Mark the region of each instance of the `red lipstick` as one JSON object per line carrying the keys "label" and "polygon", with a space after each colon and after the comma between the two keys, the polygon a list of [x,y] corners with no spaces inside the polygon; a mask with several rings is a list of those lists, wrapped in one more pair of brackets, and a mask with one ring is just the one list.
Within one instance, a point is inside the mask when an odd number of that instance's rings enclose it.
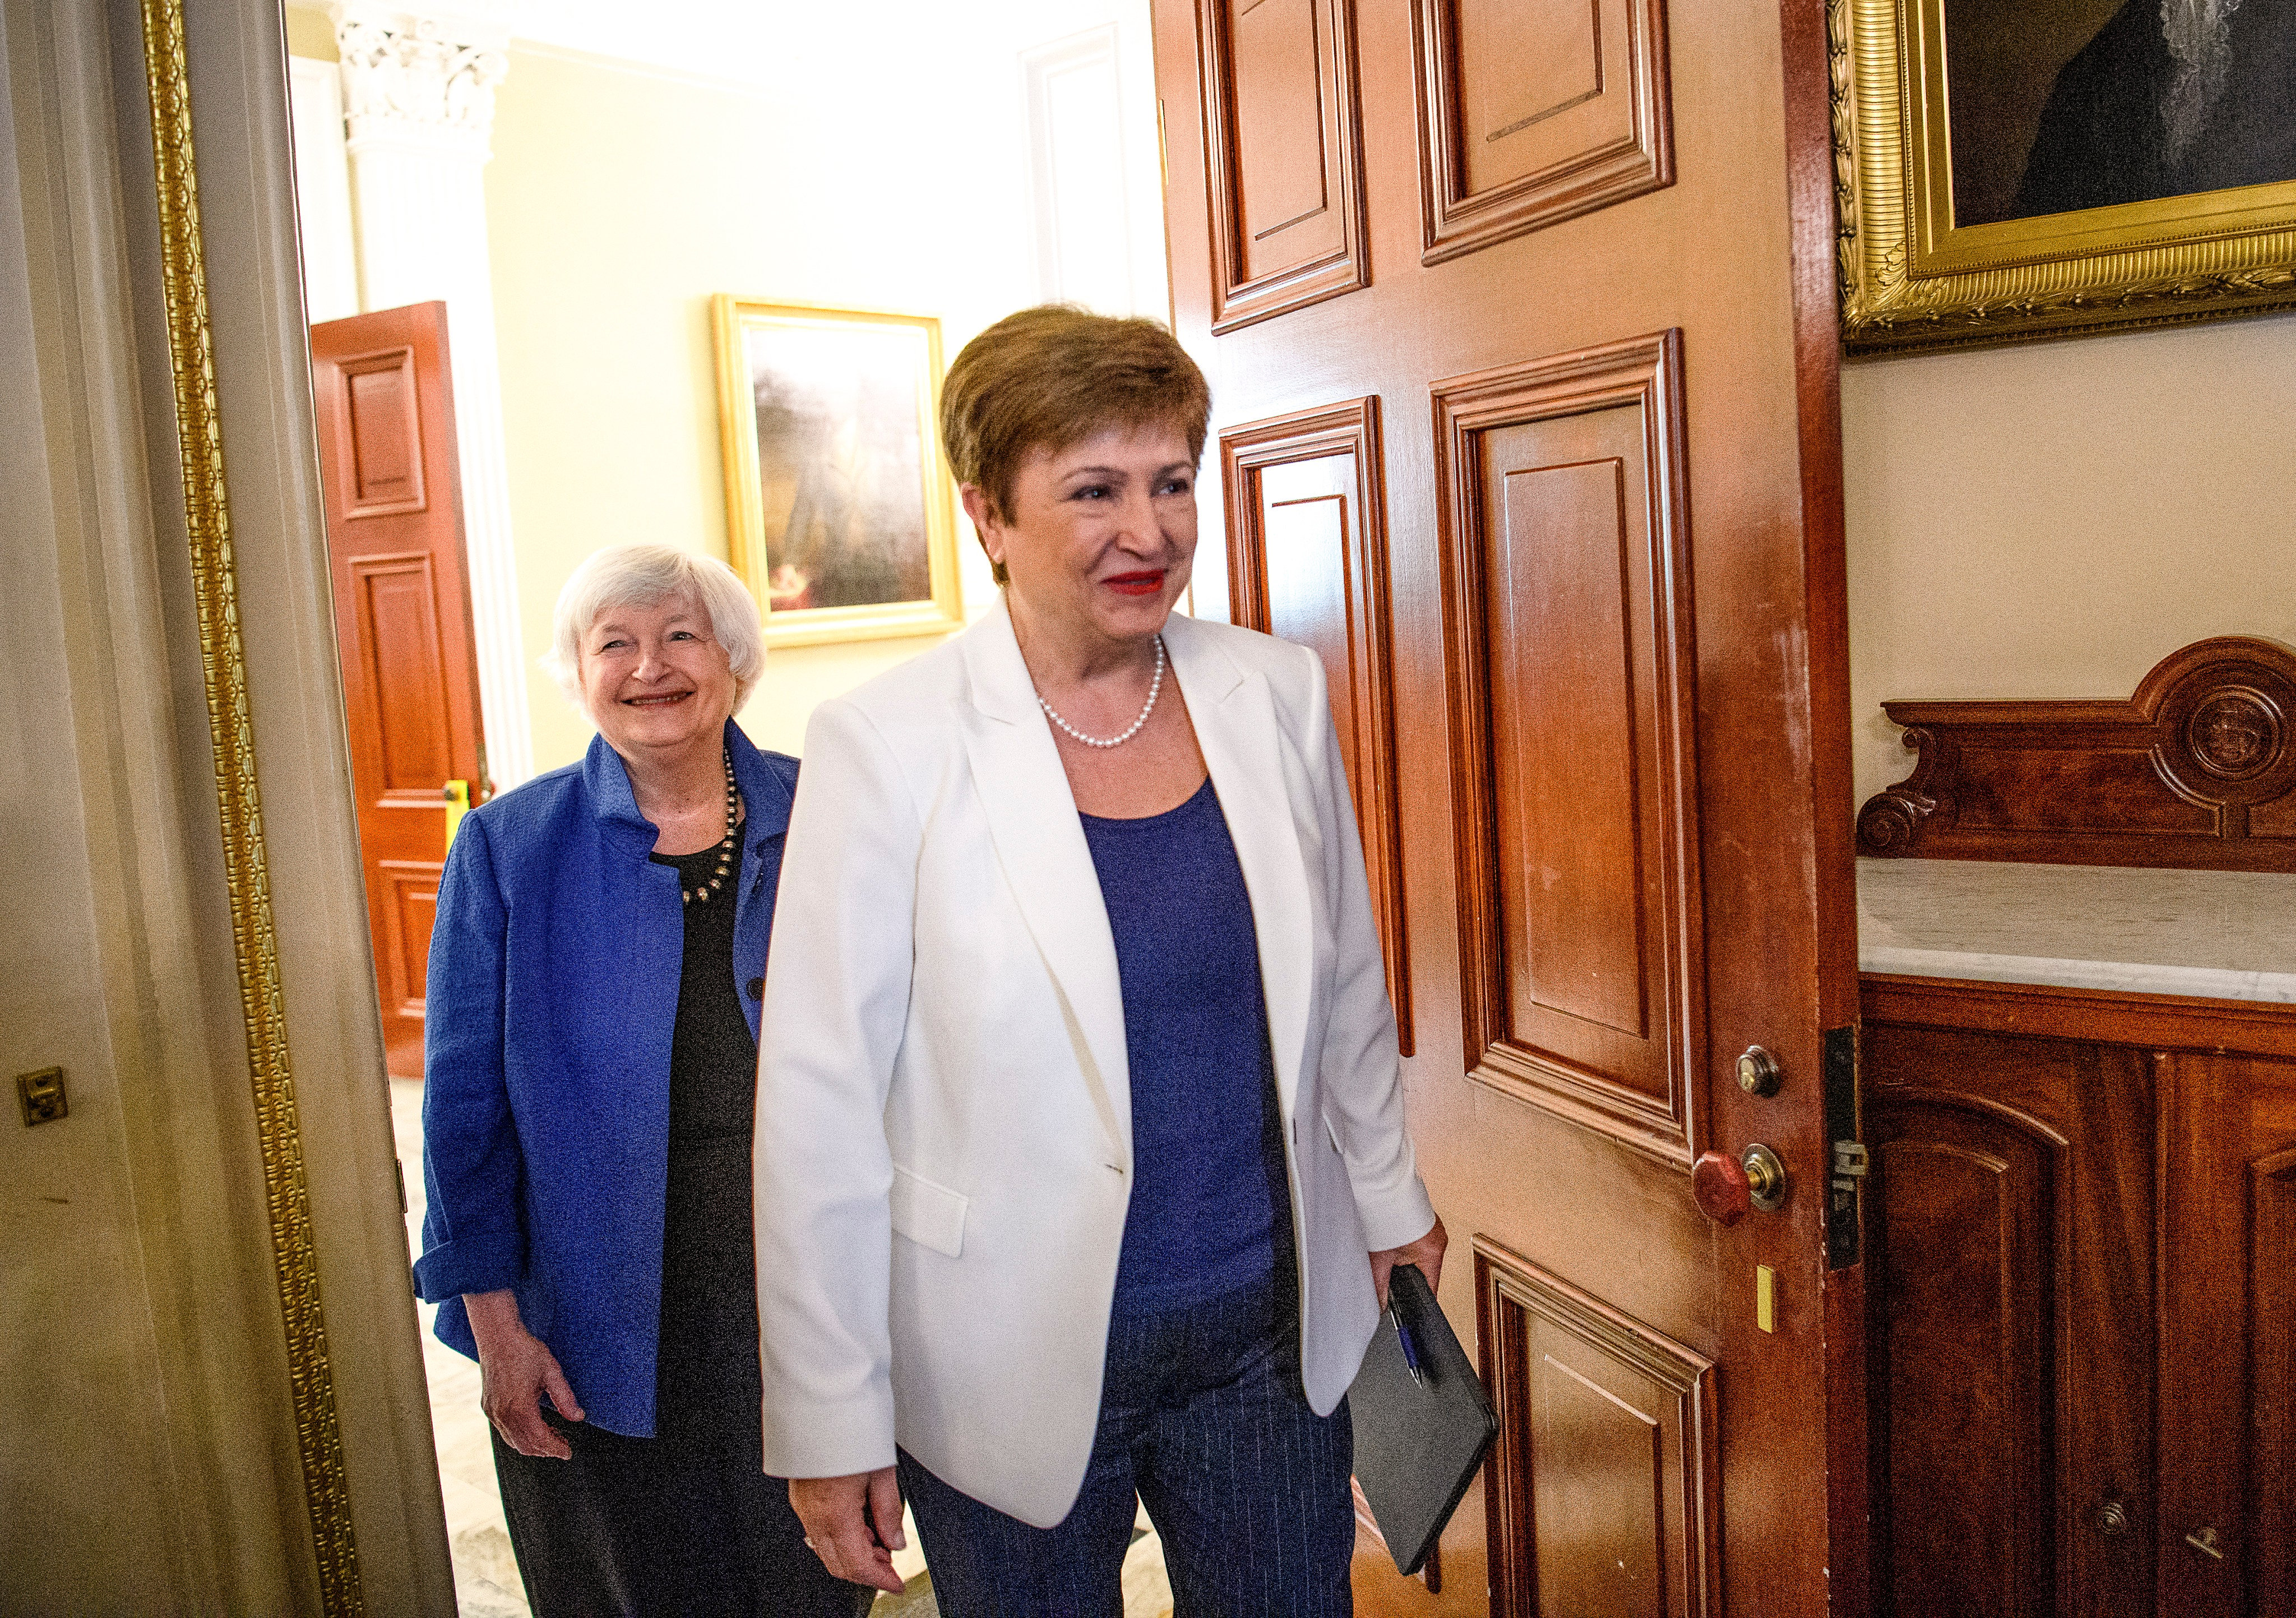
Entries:
{"label": "red lipstick", "polygon": [[1104,585],[1124,595],[1135,596],[1147,596],[1160,593],[1167,575],[1162,570],[1129,572],[1111,576],[1102,580]]}

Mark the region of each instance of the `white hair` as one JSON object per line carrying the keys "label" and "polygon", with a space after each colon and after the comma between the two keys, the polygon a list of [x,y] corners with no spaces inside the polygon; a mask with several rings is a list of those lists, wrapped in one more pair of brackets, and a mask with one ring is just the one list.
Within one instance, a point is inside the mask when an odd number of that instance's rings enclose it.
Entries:
{"label": "white hair", "polygon": [[674,597],[691,597],[709,617],[711,637],[726,650],[735,683],[734,712],[741,710],[764,667],[765,653],[760,612],[752,595],[730,567],[714,558],[661,545],[627,544],[601,547],[579,564],[560,592],[554,610],[552,646],[540,661],[571,702],[579,702],[581,640],[600,616],[612,607],[652,607]]}
{"label": "white hair", "polygon": [[2231,20],[2241,0],[2160,0],[2163,37],[2176,67],[2163,98],[2161,111],[2167,158],[2172,166],[2182,162],[2206,127],[2224,93],[2229,75]]}

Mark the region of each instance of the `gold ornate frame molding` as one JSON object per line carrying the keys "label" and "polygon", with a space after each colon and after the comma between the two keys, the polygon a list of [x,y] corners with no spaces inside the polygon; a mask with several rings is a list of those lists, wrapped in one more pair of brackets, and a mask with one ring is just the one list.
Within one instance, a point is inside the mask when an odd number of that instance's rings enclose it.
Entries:
{"label": "gold ornate frame molding", "polygon": [[1945,0],[1827,0],[1842,333],[1852,354],[1990,344],[2064,334],[2161,324],[2296,307],[2296,181],[1956,228],[1953,222],[1947,104]]}
{"label": "gold ornate frame molding", "polygon": [[[964,628],[958,547],[955,493],[945,459],[938,453],[937,407],[944,370],[938,316],[795,303],[720,293],[711,299],[731,565],[763,607],[765,644],[773,647],[948,634]],[[922,461],[921,481],[907,488],[918,498],[926,539],[930,591],[922,597],[873,604],[782,609],[773,607],[767,520],[761,490],[758,428],[749,342],[751,334],[778,330],[811,333],[909,331],[918,334],[916,390]]]}
{"label": "gold ornate frame molding", "polygon": [[140,0],[152,127],[164,296],[186,519],[233,932],[301,1467],[324,1610],[332,1618],[354,1618],[365,1609],[322,1302],[310,1201],[300,1141],[267,872],[226,483],[195,168],[183,0]]}

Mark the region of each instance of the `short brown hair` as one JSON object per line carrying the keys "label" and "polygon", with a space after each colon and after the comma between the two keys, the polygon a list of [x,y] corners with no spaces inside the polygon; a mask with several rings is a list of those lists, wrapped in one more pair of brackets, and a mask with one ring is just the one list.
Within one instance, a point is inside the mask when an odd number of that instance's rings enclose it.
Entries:
{"label": "short brown hair", "polygon": [[1147,318],[1101,316],[1072,305],[1043,305],[1009,315],[972,339],[958,355],[943,384],[939,414],[943,446],[958,482],[980,487],[999,518],[1008,515],[1019,466],[1035,451],[1062,449],[1111,426],[1172,425],[1185,433],[1192,459],[1200,460],[1208,426],[1210,391],[1200,369],[1165,325]]}

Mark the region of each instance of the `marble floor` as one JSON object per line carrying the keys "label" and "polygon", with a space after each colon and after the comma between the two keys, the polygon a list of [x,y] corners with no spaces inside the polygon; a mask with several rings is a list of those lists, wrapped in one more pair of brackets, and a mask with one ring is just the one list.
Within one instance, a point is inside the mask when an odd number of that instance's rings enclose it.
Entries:
{"label": "marble floor", "polygon": [[[439,1342],[430,1331],[435,1306],[420,1307],[432,1420],[461,1618],[531,1618],[513,1558],[495,1479],[488,1425],[480,1407],[480,1383],[477,1365]],[[1126,1618],[1170,1618],[1174,1607],[1159,1540],[1143,1513],[1123,1568]],[[410,1248],[420,1252],[420,1228],[424,1211],[421,1129],[421,1085],[414,1080],[392,1080],[392,1113],[397,1148],[406,1186]],[[903,1594],[879,1597],[872,1618],[938,1618],[913,1523],[907,1525],[909,1548],[896,1556],[896,1568],[909,1583]]]}

